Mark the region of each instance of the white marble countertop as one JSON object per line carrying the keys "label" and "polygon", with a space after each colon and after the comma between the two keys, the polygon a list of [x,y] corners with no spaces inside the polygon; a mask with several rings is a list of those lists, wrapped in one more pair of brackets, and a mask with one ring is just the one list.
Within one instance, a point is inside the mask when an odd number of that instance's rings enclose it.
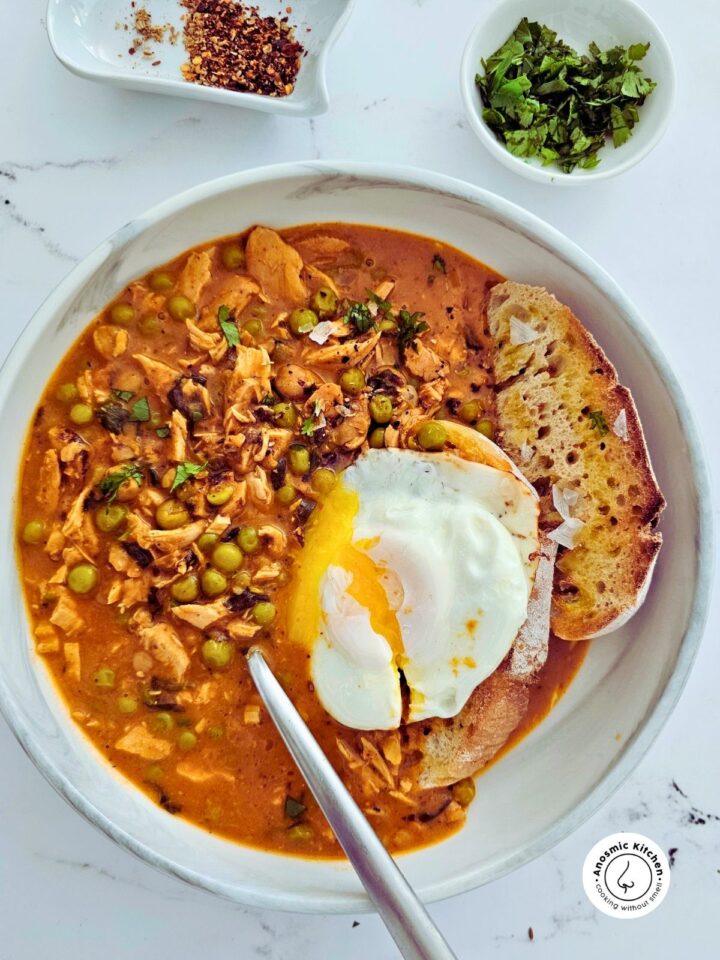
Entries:
{"label": "white marble countertop", "polygon": [[[292,159],[325,158],[381,159],[432,168],[480,184],[525,206],[570,235],[612,273],[645,315],[673,363],[695,410],[717,475],[720,397],[716,279],[718,267],[717,214],[719,207],[716,39],[720,18],[716,0],[643,0],[673,47],[680,84],[670,131],[649,158],[619,178],[571,192],[533,184],[504,169],[484,151],[464,121],[456,77],[463,43],[484,0],[360,0],[330,59],[331,112],[314,120],[285,120],[229,108],[97,86],[68,74],[53,58],[44,30],[44,0],[0,4],[5,66],[0,99],[0,285],[2,358],[41,300],[75,263],[111,232],[145,208],[198,182],[251,166]],[[556,849],[502,881],[431,908],[460,957],[630,958],[642,954],[662,958],[681,954],[699,960],[718,955],[716,913],[720,895],[720,767],[717,750],[720,611],[716,603],[693,674],[674,715],[634,774],[601,811]],[[152,871],[95,831],[55,795],[0,721],[0,960],[129,958],[159,956],[182,960],[204,956],[231,958],[381,960],[398,955],[376,917],[303,917],[256,911],[225,903]],[[636,829],[676,852],[671,891],[659,910],[635,923],[620,923],[595,911],[583,894],[579,873],[585,854],[597,840],[617,829]]]}

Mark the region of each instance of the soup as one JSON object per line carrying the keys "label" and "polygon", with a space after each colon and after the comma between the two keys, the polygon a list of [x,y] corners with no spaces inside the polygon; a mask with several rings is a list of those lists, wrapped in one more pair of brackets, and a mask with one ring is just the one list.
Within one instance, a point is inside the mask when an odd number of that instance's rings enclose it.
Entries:
{"label": "soup", "polygon": [[[430,239],[368,226],[318,223],[277,232],[261,228],[197,247],[130,284],[91,324],[64,357],[41,399],[29,432],[20,485],[18,536],[22,577],[38,650],[51,672],[74,720],[113,767],[167,811],[227,838],[269,850],[306,856],[340,857],[340,848],[282,743],[249,678],[244,653],[257,644],[388,849],[403,851],[441,839],[461,827],[475,790],[472,779],[423,790],[418,781],[418,745],[424,725],[404,721],[395,729],[357,730],[340,723],[323,708],[312,681],[310,650],[289,636],[288,615],[304,544],[348,465],[366,452],[402,444],[402,424],[452,419],[492,438],[495,428],[489,337],[484,326],[484,303],[499,274],[455,249]],[[530,688],[529,705],[506,748],[540,722],[579,669],[587,646],[551,638],[547,661]]]}

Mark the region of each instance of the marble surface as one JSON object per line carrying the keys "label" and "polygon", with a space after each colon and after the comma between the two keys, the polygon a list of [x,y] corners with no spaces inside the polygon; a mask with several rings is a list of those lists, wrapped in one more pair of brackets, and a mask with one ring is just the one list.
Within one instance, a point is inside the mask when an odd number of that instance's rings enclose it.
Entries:
{"label": "marble surface", "polygon": [[[330,62],[331,112],[314,120],[291,120],[90,84],[70,75],[53,59],[45,36],[43,0],[0,4],[6,73],[0,96],[0,303],[0,356],[4,356],[31,313],[72,265],[112,231],[150,205],[202,180],[247,167],[289,159],[330,158],[378,159],[425,166],[475,182],[520,203],[566,232],[611,272],[646,316],[684,384],[708,448],[711,470],[718,471],[717,311],[714,287],[719,247],[710,214],[720,203],[717,173],[718,128],[706,122],[716,108],[715,36],[720,16],[715,0],[695,0],[692,9],[669,0],[644,0],[672,45],[679,78],[677,106],[667,136],[647,160],[618,179],[568,192],[523,181],[488,156],[466,125],[458,93],[457,66],[465,38],[484,0],[360,0]],[[717,762],[718,603],[714,604],[698,660],[678,708],[641,764],[601,812],[550,853],[500,882],[430,908],[460,957],[630,958],[642,952],[666,959],[681,951],[696,960],[718,956],[715,914],[720,893],[720,766]],[[398,955],[376,917],[303,917],[254,911],[213,899],[154,872],[91,828],[56,796],[23,754],[5,725],[0,722],[0,960],[31,960],[47,954],[74,960],[163,956],[184,960],[201,956],[290,960],[298,957],[388,960]],[[584,898],[579,873],[585,854],[598,839],[620,828],[643,832],[674,854],[672,889],[660,910],[629,925],[600,915]]]}

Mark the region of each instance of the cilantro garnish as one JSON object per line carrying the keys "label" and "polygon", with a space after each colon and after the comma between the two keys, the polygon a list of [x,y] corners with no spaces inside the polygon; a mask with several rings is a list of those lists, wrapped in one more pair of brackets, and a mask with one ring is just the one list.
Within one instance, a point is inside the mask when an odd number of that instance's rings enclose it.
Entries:
{"label": "cilantro garnish", "polygon": [[378,306],[378,311],[388,318],[391,317],[392,306],[390,302],[381,298],[377,294],[368,289],[367,293],[370,300]]}
{"label": "cilantro garnish", "polygon": [[135,402],[130,409],[130,414],[129,418],[131,422],[147,422],[150,418],[150,412],[149,403],[146,397],[142,397]]}
{"label": "cilantro garnish", "polygon": [[169,426],[162,426],[155,429],[156,434],[160,439],[164,439],[169,437],[171,431]]}
{"label": "cilantro garnish", "polygon": [[237,347],[240,343],[240,335],[236,323],[230,319],[230,310],[226,305],[222,305],[218,310],[217,319],[227,342],[230,347]]}
{"label": "cilantro garnish", "polygon": [[133,392],[128,390],[112,389],[111,394],[117,399],[123,402],[129,402],[133,398],[134,394]]}
{"label": "cilantro garnish", "polygon": [[313,417],[308,417],[304,419],[300,429],[300,433],[304,436],[312,436],[316,429],[315,421]]}
{"label": "cilantro garnish", "polygon": [[410,348],[417,352],[416,338],[425,331],[429,329],[428,323],[419,319],[425,315],[421,312],[417,312],[410,314],[408,310],[402,308],[397,315],[397,319],[399,327],[398,340],[398,345],[401,362],[404,362],[407,349]]}
{"label": "cilantro garnish", "polygon": [[180,486],[186,482],[187,480],[200,474],[207,468],[207,462],[201,464],[197,464],[190,462],[179,463],[176,469],[174,478],[170,490],[171,494]]}
{"label": "cilantro garnish", "polygon": [[98,484],[98,489],[107,500],[111,502],[115,499],[121,486],[128,480],[133,479],[139,486],[143,481],[143,474],[140,468],[135,464],[128,464],[115,471],[105,476]]}
{"label": "cilantro garnish", "polygon": [[363,303],[351,303],[344,318],[347,323],[354,325],[358,334],[362,334],[374,327],[374,319],[367,305]]}
{"label": "cilantro garnish", "polygon": [[567,174],[577,166],[588,169],[600,163],[598,152],[610,137],[616,148],[626,142],[639,118],[638,109],[657,84],[643,75],[637,63],[646,56],[649,44],[636,43],[627,48],[618,46],[604,52],[594,43],[589,44],[589,54],[581,55],[559,39],[556,32],[538,22],[529,22],[526,18],[521,20],[511,37],[490,57],[482,62],[484,73],[475,76],[484,106],[483,118],[499,140],[516,156],[540,159],[544,165],[555,163]]}
{"label": "cilantro garnish", "polygon": [[591,422],[590,428],[593,430],[598,429],[600,436],[606,435],[609,431],[609,427],[605,418],[604,413],[600,410],[588,412],[587,416]]}

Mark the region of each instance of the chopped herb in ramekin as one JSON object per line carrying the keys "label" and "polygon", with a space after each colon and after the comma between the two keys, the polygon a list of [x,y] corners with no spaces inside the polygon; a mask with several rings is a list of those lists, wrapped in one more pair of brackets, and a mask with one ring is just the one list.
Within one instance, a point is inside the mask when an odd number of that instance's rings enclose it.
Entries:
{"label": "chopped herb in ramekin", "polygon": [[484,73],[475,77],[484,104],[483,119],[497,137],[513,155],[523,158],[539,158],[544,165],[556,164],[567,174],[577,167],[589,169],[601,162],[598,153],[610,137],[616,148],[626,142],[640,118],[639,108],[657,84],[643,76],[638,64],[646,55],[650,44],[639,43],[603,51],[594,43],[589,44],[589,54],[581,55],[566,44],[548,27],[524,18],[507,41],[490,57],[482,62]]}

